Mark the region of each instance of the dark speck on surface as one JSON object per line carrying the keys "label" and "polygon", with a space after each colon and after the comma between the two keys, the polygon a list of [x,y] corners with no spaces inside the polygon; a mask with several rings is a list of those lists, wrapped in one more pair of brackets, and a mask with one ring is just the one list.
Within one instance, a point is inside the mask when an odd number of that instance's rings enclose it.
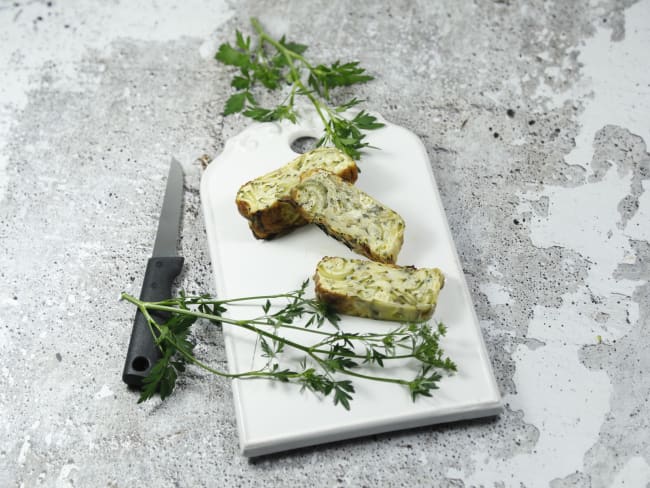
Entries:
{"label": "dark speck on surface", "polygon": [[62,356],[61,354],[57,352],[55,355],[55,356],[57,360],[57,361],[61,362],[62,360]]}
{"label": "dark speck on surface", "polygon": [[514,118],[515,112],[513,109],[508,109],[507,112],[506,112],[508,116],[512,118],[513,116]]}

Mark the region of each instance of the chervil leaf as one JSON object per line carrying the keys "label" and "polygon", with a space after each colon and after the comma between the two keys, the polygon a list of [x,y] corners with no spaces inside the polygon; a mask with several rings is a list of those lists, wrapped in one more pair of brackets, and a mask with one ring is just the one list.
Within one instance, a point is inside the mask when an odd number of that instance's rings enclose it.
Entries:
{"label": "chervil leaf", "polygon": [[251,87],[251,82],[250,78],[245,77],[241,76],[235,76],[230,85],[239,90],[243,90],[247,89]]}
{"label": "chervil leaf", "polygon": [[336,107],[335,110],[338,113],[344,112],[357,105],[358,105],[364,101],[360,100],[356,99],[358,98],[354,98],[349,101]]}
{"label": "chervil leaf", "polygon": [[283,78],[283,76],[279,68],[270,64],[260,63],[258,64],[252,65],[253,75],[254,79],[270,90],[274,90],[278,89]]}
{"label": "chervil leaf", "polygon": [[408,384],[412,399],[415,401],[418,396],[424,396],[431,397],[431,391],[439,388],[438,383],[442,378],[442,376],[436,372],[430,372],[430,366],[424,366],[417,377]]}
{"label": "chervil leaf", "polygon": [[[224,115],[241,112],[245,116],[261,122],[268,122],[286,119],[296,124],[298,117],[294,104],[296,97],[306,97],[324,120],[334,119],[333,123],[327,123],[319,145],[332,144],[355,159],[360,159],[362,150],[372,147],[364,141],[365,135],[362,131],[374,130],[384,126],[373,117],[362,111],[355,119],[342,123],[337,120],[337,115],[361,103],[356,97],[340,106],[329,107],[330,93],[333,89],[367,82],[373,79],[357,61],[348,62],[336,61],[330,64],[309,62],[304,56],[308,46],[287,39],[283,36],[276,40],[265,31],[257,19],[250,19],[258,37],[253,48],[251,38],[236,30],[235,48],[227,42],[221,45],[215,57],[224,64],[239,67],[239,72],[231,82],[231,87],[246,93],[245,98],[238,94],[227,103]],[[274,108],[259,107],[252,94],[260,86],[272,91],[285,89],[290,93]]]}
{"label": "chervil leaf", "polygon": [[248,55],[241,52],[235,49],[228,43],[225,43],[220,45],[219,49],[215,57],[217,60],[227,65],[236,66],[242,68],[248,68],[252,65]]}
{"label": "chervil leaf", "polygon": [[244,109],[247,98],[247,92],[240,92],[230,96],[225,105],[223,115],[226,116],[231,114],[240,112]]}
{"label": "chervil leaf", "polygon": [[274,355],[273,349],[272,349],[267,340],[263,337],[261,337],[260,340],[260,344],[263,351],[263,356],[268,357],[273,357]]}
{"label": "chervil leaf", "polygon": [[341,371],[345,369],[351,369],[355,368],[359,365],[350,358],[346,357],[336,357],[323,360],[324,366],[329,370],[334,372],[337,371]]}
{"label": "chervil leaf", "polygon": [[297,116],[292,107],[285,105],[280,105],[274,109],[268,109],[260,107],[251,107],[243,112],[244,115],[260,122],[270,122],[285,119],[295,122]]}
{"label": "chervil leaf", "polygon": [[[325,304],[315,299],[306,297],[307,279],[299,289],[286,293],[219,300],[206,295],[191,296],[181,291],[179,297],[157,302],[145,302],[127,294],[121,296],[137,306],[146,318],[149,326],[158,335],[157,344],[163,354],[144,380],[139,402],[143,402],[157,394],[163,399],[169,397],[176,387],[179,378],[190,364],[216,375],[242,379],[268,379],[300,386],[301,391],[306,390],[325,397],[331,396],[334,404],[349,410],[355,389],[351,379],[392,383],[406,389],[414,401],[421,396],[431,396],[440,386],[443,372],[451,374],[457,370],[456,364],[444,354],[440,343],[447,330],[441,323],[434,327],[425,323],[408,323],[387,331],[349,332],[335,327],[307,328],[303,324],[323,325],[328,321],[337,322],[338,316]],[[256,335],[260,350],[254,354],[267,359],[261,368],[239,373],[223,372],[197,359],[191,331],[193,326],[200,318],[204,323],[245,329],[245,333]],[[258,304],[262,303],[263,316],[258,312],[250,319],[234,319],[226,313],[231,303]],[[398,378],[403,364],[417,365],[417,375],[411,379]],[[156,322],[151,315],[163,313],[169,318],[163,323]],[[296,353],[304,355],[296,365]],[[386,374],[376,372],[384,369],[388,370]],[[287,358],[291,366],[283,364]]]}
{"label": "chervil leaf", "polygon": [[250,47],[250,37],[245,38],[239,30],[236,30],[236,41],[237,47],[241,50],[245,52],[249,51]]}
{"label": "chervil leaf", "polygon": [[345,380],[334,383],[334,389],[335,393],[334,400],[334,405],[341,404],[346,410],[350,410],[350,403],[349,403],[352,399],[351,393],[355,392],[354,388],[352,384],[349,380]]}
{"label": "chervil leaf", "polygon": [[366,112],[361,111],[354,117],[352,121],[359,129],[372,130],[378,129],[384,127],[385,124],[378,122],[376,118]]}
{"label": "chervil leaf", "polygon": [[296,54],[301,55],[309,48],[305,45],[294,42],[286,41],[284,35],[279,41],[280,44],[288,50]]}
{"label": "chervil leaf", "polygon": [[321,95],[325,98],[329,100],[329,91],[333,88],[343,86],[349,86],[354,84],[363,83],[374,79],[372,76],[365,74],[365,69],[359,67],[359,62],[353,62],[341,64],[338,60],[330,66],[320,64],[312,69],[308,81],[309,85]]}
{"label": "chervil leaf", "polygon": [[174,365],[169,362],[174,353],[174,348],[166,349],[164,354],[151,369],[147,377],[143,378],[143,388],[138,403],[141,403],[151,398],[158,392],[163,400],[168,397],[174,387],[176,379],[176,374]]}

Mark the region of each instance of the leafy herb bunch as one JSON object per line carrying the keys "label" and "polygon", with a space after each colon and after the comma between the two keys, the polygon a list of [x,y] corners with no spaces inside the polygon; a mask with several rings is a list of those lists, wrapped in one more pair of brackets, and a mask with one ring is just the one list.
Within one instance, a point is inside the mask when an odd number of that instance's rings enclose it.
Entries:
{"label": "leafy herb bunch", "polygon": [[[346,332],[338,327],[340,317],[320,301],[304,297],[308,280],[298,289],[284,294],[217,300],[206,295],[191,296],[181,293],[178,297],[159,302],[145,302],[123,292],[122,298],[136,305],[145,317],[162,355],[144,381],[144,385],[139,402],[146,401],[158,392],[163,400],[174,390],[178,376],[191,364],[218,376],[243,379],[266,379],[299,385],[301,389],[332,397],[334,404],[349,409],[355,391],[352,380],[357,379],[397,384],[407,388],[414,401],[419,396],[431,396],[431,392],[437,389],[443,373],[456,371],[456,364],[445,354],[439,343],[446,330],[440,322],[434,329],[427,324],[407,323],[383,332],[361,333]],[[194,353],[194,345],[190,340],[191,329],[198,319],[204,319],[217,326],[227,325],[244,329],[256,334],[264,363],[260,368],[245,372],[233,373],[217,370],[197,358]],[[248,319],[233,319],[224,315],[229,305],[242,302],[261,303],[262,314]],[[406,360],[417,372],[415,377],[407,379],[377,373],[378,370],[390,372],[391,364],[403,364]],[[303,355],[299,362],[286,360],[284,352],[290,349]],[[157,311],[170,313],[170,318],[164,323],[158,323],[152,315]],[[295,340],[295,332],[290,339],[285,332],[301,331],[300,337],[310,337],[307,341]],[[282,307],[271,301],[284,303]]]}
{"label": "leafy herb bunch", "polygon": [[[362,149],[368,147],[363,130],[373,130],[385,126],[373,116],[362,110],[350,119],[343,115],[347,110],[360,104],[362,100],[354,98],[340,105],[331,106],[332,100],[330,94],[332,89],[366,82],[373,79],[357,61],[344,63],[337,61],[329,65],[322,64],[314,65],[303,56],[308,46],[286,40],[284,36],[276,40],[266,32],[257,19],[252,18],[251,22],[258,37],[255,45],[237,29],[235,46],[225,43],[221,45],[215,57],[222,63],[239,68],[239,74],[232,79],[231,85],[238,91],[227,99],[224,110],[224,115],[239,113],[258,121],[266,122],[287,119],[295,123],[298,117],[295,107],[296,96],[304,96],[312,103],[325,128],[318,145],[333,144],[354,159],[360,159]],[[291,88],[285,99],[274,108],[264,108],[259,105],[254,94],[254,88],[260,85],[273,92],[287,85]]]}

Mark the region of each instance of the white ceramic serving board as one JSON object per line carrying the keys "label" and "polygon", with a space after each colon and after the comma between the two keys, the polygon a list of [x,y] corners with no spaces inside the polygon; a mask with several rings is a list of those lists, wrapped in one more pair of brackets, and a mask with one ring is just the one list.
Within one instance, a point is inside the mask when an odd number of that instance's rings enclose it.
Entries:
{"label": "white ceramic serving board", "polygon": [[[233,393],[242,455],[255,456],[320,443],[389,431],[463,419],[497,415],[502,410],[500,397],[464,276],[461,268],[426,152],[420,140],[407,129],[387,123],[385,128],[369,132],[366,140],[378,150],[366,150],[359,164],[361,170],[357,186],[399,213],[406,222],[405,239],[397,264],[440,268],[446,276],[446,283],[440,295],[434,320],[443,321],[449,330],[442,344],[446,352],[458,365],[458,373],[444,378],[432,398],[419,397],[414,403],[407,390],[397,385],[360,380],[354,381],[356,389],[350,412],[333,404],[332,398],[322,398],[297,386],[262,380],[233,380]],[[254,124],[227,142],[223,153],[212,162],[203,175],[201,189],[209,247],[215,275],[217,296],[223,298],[277,293],[298,289],[303,281],[313,275],[317,262],[324,256],[359,257],[314,226],[307,226],[272,241],[256,240],[235,206],[235,195],[241,185],[284,164],[297,156],[289,146],[295,139],[305,136],[321,137],[322,125],[314,114],[306,114],[298,126],[288,122]],[[224,334],[230,370],[234,372],[247,371],[264,364],[253,334],[224,325]],[[340,327],[350,331],[386,330],[398,324],[344,316]],[[261,315],[259,306],[230,307],[230,315],[239,319]],[[402,364],[396,373],[411,379],[417,372]]]}

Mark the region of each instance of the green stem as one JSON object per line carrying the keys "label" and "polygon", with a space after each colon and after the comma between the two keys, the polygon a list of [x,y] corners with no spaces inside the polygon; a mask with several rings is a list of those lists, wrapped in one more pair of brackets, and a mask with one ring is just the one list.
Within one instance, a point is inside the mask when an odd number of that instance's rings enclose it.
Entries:
{"label": "green stem", "polygon": [[[304,95],[308,98],[315,108],[317,113],[323,124],[327,133],[331,136],[331,132],[329,128],[328,120],[323,113],[323,106],[313,94],[305,86],[302,82],[300,74],[294,63],[294,59],[298,60],[305,65],[308,70],[313,71],[313,66],[301,55],[287,49],[280,43],[265,32],[257,18],[251,18],[251,22],[254,28],[257,32],[262,42],[266,41],[278,50],[284,56],[287,61],[289,69],[292,74],[294,86],[298,87]],[[331,117],[329,110],[325,107],[326,110]]]}
{"label": "green stem", "polygon": [[[185,296],[184,299],[189,301],[193,304],[199,305],[203,304],[208,305],[220,305],[238,302],[283,298],[291,299],[298,298],[302,296],[298,291],[293,292],[269,295],[265,295],[242,297],[221,300],[205,299],[200,296]],[[170,299],[157,302],[149,302],[154,303],[161,305],[172,305],[178,303],[178,299]],[[123,293],[121,298],[125,298],[129,294]]]}
{"label": "green stem", "polygon": [[[173,307],[158,305],[154,303],[141,301],[128,294],[123,293],[122,297],[142,309],[148,310],[149,309],[174,313],[178,313],[199,318],[211,320],[215,320],[237,326],[268,338],[278,340],[291,347],[311,355],[309,348],[288,339],[266,331],[254,326],[249,325],[249,321],[243,320],[234,320],[223,317],[190,310],[180,309]],[[150,316],[147,311],[147,316],[152,320]],[[153,322],[158,327],[157,323],[154,321]]]}
{"label": "green stem", "polygon": [[[169,337],[165,338],[176,350],[180,354],[189,362],[211,373],[222,377],[231,378],[272,378],[275,376],[272,372],[261,370],[257,370],[240,373],[228,373],[215,369],[201,361],[179,344]],[[154,326],[160,332],[162,327],[152,318],[148,311],[147,302],[142,302],[136,299],[139,308],[147,320],[150,329],[153,335],[153,330]],[[125,298],[135,304],[130,295],[126,295]],[[182,313],[183,311],[176,309],[176,311]],[[294,378],[300,375],[295,373]],[[158,346],[162,349],[160,345]]]}
{"label": "green stem", "polygon": [[251,19],[251,23],[258,34],[261,40],[265,41],[275,47],[278,51],[282,52],[286,59],[293,65],[292,59],[298,60],[306,66],[310,71],[314,70],[313,66],[300,54],[296,53],[285,48],[282,44],[277,41],[265,31],[258,19],[253,17]]}
{"label": "green stem", "polygon": [[[320,365],[324,370],[328,371],[326,363],[318,354],[329,354],[328,350],[314,349],[251,325],[249,321],[227,319],[223,317],[190,310],[156,304],[151,302],[144,302],[126,293],[122,293],[123,298],[137,306],[148,320],[150,327],[155,326],[160,332],[160,327],[151,316],[148,311],[149,309],[193,316],[210,320],[215,320],[237,326],[273,340],[280,341],[288,346],[305,353]],[[220,376],[232,378],[253,377],[272,377],[271,372],[257,371],[242,373],[226,373],[212,368],[198,359],[172,340],[166,338],[188,361],[207,371]],[[340,372],[357,377],[375,381],[407,384],[404,380],[357,373],[347,369]],[[353,358],[365,359],[366,355],[338,354],[342,356]],[[391,356],[384,359],[407,359],[413,355],[402,355],[400,356]],[[350,338],[358,339],[360,336],[351,336]],[[307,332],[310,329],[298,329]]]}
{"label": "green stem", "polygon": [[355,372],[348,369],[341,369],[341,372],[347,375],[369,380],[382,382],[393,383],[402,385],[406,385],[409,383],[407,380],[403,380],[395,378],[383,377],[371,375],[367,375],[360,373]]}
{"label": "green stem", "polygon": [[[329,119],[325,117],[322,111],[323,105],[319,102],[317,98],[313,96],[312,92],[305,87],[302,81],[298,80],[297,83],[305,95],[311,102],[314,106],[324,126],[326,132],[331,135],[331,131],[329,125]],[[327,110],[327,107],[324,108]]]}
{"label": "green stem", "polygon": [[[148,329],[149,327],[150,332],[154,338],[158,336],[155,334],[154,326],[160,333],[160,327],[158,323],[153,319],[146,308],[140,304],[136,304],[147,321]],[[161,353],[164,353],[163,349],[161,344],[156,341],[156,344]],[[124,293],[122,295],[124,298]],[[136,302],[131,302],[134,303]]]}
{"label": "green stem", "polygon": [[[387,334],[371,333],[360,335],[353,335],[345,334],[333,336],[332,333],[309,328],[293,326],[289,324],[279,324],[278,327],[326,336],[331,340],[322,341],[311,347],[307,347],[288,340],[280,336],[254,326],[273,326],[263,321],[259,318],[250,320],[234,320],[223,317],[192,310],[179,308],[163,304],[172,301],[156,302],[144,302],[126,293],[122,293],[122,298],[139,307],[150,323],[158,325],[149,314],[148,310],[154,310],[187,315],[241,327],[269,338],[281,341],[306,353],[328,354],[330,351],[317,348],[330,342],[345,339],[362,342],[381,342],[380,338]],[[278,294],[219,301],[204,301],[200,303],[226,303],[250,299],[286,297],[288,294]],[[381,359],[388,360],[413,358],[412,354],[391,355]],[[351,358],[366,359],[365,355],[359,354],[339,353],[338,355]],[[154,333],[151,324],[149,324],[150,330]],[[406,349],[410,347],[401,346]]]}
{"label": "green stem", "polygon": [[[253,325],[266,326],[272,326],[258,319],[248,320],[234,320],[223,317],[187,309],[181,309],[171,306],[161,305],[162,302],[144,302],[126,293],[122,293],[122,298],[137,306],[141,309],[150,322],[156,323],[147,311],[154,310],[182,314],[219,322],[225,323],[246,329],[269,338],[281,341],[290,346],[309,354],[310,352],[327,354],[331,351],[319,349],[315,349],[290,341],[283,337],[263,330]],[[328,336],[335,340],[345,339],[363,341],[369,340],[365,335],[343,335],[332,337],[332,333],[307,328],[294,326],[287,324],[281,324],[279,327],[315,334]],[[365,359],[366,355],[354,354],[346,354],[342,353],[338,355],[352,358]],[[394,355],[382,359],[408,359],[413,355]],[[382,334],[367,334],[370,336],[382,336]],[[321,342],[316,345],[324,345],[328,342]],[[283,298],[286,294],[276,295]]]}

